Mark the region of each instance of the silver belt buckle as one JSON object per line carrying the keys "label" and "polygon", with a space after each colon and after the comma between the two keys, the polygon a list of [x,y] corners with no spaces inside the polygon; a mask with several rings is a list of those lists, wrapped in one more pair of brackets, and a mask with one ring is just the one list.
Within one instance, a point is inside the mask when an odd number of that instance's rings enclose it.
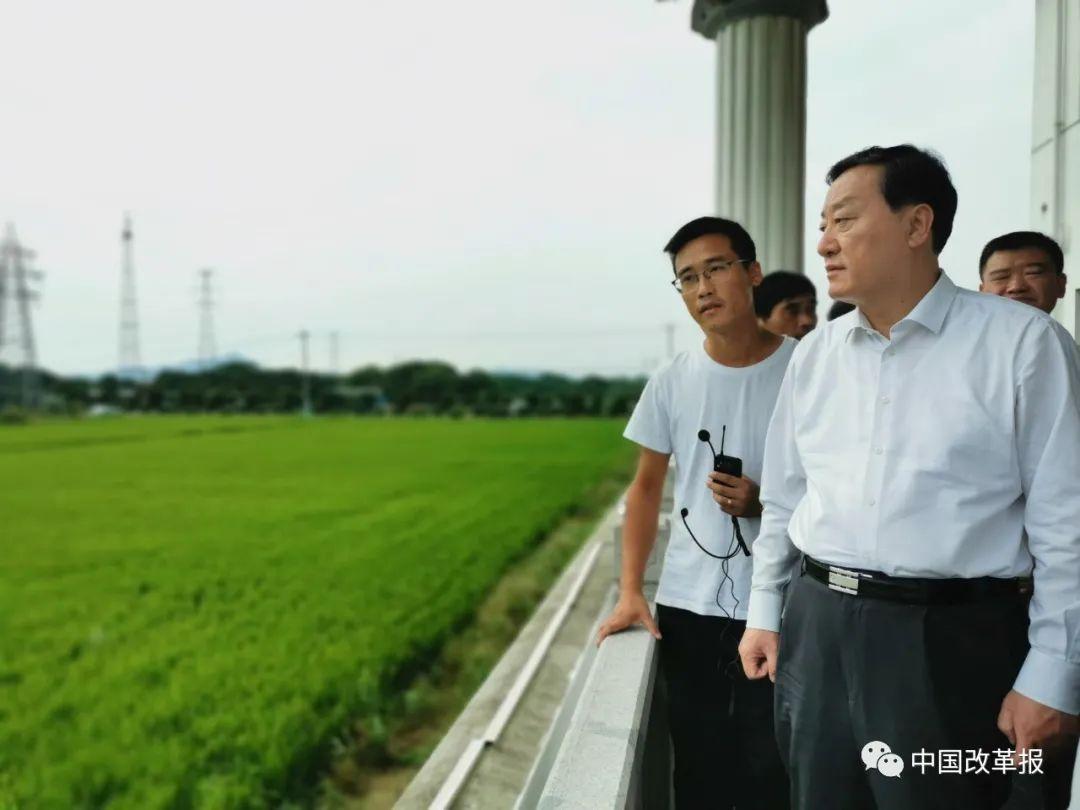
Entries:
{"label": "silver belt buckle", "polygon": [[833,566],[828,565],[828,588],[851,595],[858,595],[859,585],[859,577],[857,573]]}

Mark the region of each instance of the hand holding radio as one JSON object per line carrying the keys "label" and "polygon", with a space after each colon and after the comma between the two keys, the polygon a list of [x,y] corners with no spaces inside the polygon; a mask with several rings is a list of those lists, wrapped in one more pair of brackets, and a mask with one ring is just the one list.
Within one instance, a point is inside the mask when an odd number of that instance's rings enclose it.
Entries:
{"label": "hand holding radio", "polygon": [[712,493],[714,499],[724,512],[735,517],[759,517],[763,511],[759,498],[760,492],[758,484],[746,476],[735,476],[721,472],[713,471],[707,476],[706,485]]}

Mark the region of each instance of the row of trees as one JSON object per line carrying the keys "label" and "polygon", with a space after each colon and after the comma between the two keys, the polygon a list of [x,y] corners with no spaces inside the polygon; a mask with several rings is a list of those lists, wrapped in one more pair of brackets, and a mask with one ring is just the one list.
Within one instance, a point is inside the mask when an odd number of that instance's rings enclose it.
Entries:
{"label": "row of trees", "polygon": [[[368,366],[346,375],[310,374],[306,383],[311,410],[318,413],[472,414],[490,416],[548,415],[625,415],[632,409],[645,381],[641,378],[603,378],[595,376],[575,379],[555,374],[531,375],[474,371],[462,373],[443,361],[415,361],[384,368]],[[109,375],[97,379],[65,378],[45,372],[36,373],[36,406],[48,411],[80,412],[90,408],[169,413],[199,412],[284,413],[302,410],[305,381],[297,370],[269,370],[239,361],[198,372],[163,371],[147,382],[136,382]],[[0,393],[8,405],[20,403],[22,381],[20,372],[0,365]]]}

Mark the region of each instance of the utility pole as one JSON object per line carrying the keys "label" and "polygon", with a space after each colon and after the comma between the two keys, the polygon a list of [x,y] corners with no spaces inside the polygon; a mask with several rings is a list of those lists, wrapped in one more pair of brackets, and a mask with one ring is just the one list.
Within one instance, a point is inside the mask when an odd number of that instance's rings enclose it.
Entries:
{"label": "utility pole", "polygon": [[200,281],[199,307],[200,311],[198,346],[198,362],[201,370],[207,369],[216,358],[217,353],[214,333],[213,312],[214,305],[212,292],[213,269],[204,269],[199,271]]}
{"label": "utility pole", "polygon": [[339,372],[339,334],[337,330],[330,332],[330,372],[336,376]]}
{"label": "utility pole", "polygon": [[312,411],[311,406],[310,391],[309,368],[309,342],[310,334],[308,330],[304,329],[299,333],[299,337],[301,345],[301,385],[302,415],[306,417],[311,415]]}
{"label": "utility pole", "polygon": [[133,256],[133,233],[130,215],[125,214],[121,238],[122,244],[121,293],[118,364],[118,374],[130,376],[141,368],[134,261]]}
{"label": "utility pole", "polygon": [[39,300],[39,294],[30,287],[32,282],[40,281],[45,274],[29,267],[29,263],[36,255],[18,242],[13,224],[8,222],[3,240],[0,244],[0,355],[2,355],[6,340],[6,322],[7,298],[13,299],[18,325],[18,339],[15,345],[21,352],[21,400],[23,407],[28,409],[37,405],[37,355],[30,308],[31,303]]}
{"label": "utility pole", "polygon": [[672,322],[665,325],[667,349],[667,356],[669,359],[673,359],[675,355],[675,326]]}

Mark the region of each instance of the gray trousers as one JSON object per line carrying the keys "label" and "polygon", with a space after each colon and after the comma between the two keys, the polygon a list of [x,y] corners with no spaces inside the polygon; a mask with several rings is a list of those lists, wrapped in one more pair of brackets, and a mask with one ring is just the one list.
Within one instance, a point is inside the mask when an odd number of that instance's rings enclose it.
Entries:
{"label": "gray trousers", "polygon": [[[1027,653],[1027,599],[1019,597],[959,605],[920,606],[847,595],[833,590],[804,574],[793,579],[781,632],[775,698],[775,722],[779,751],[791,779],[791,806],[800,810],[961,810],[1003,807],[1015,781],[1024,786],[1039,778],[994,772],[995,751],[1012,747],[995,725],[1001,703],[1011,686]],[[939,750],[985,751],[988,774],[938,773]],[[891,777],[863,764],[863,747],[872,742],[884,742],[905,761],[901,775]],[[934,766],[921,771],[913,765],[913,754],[924,751],[935,755]],[[961,769],[969,755],[961,753]]]}

